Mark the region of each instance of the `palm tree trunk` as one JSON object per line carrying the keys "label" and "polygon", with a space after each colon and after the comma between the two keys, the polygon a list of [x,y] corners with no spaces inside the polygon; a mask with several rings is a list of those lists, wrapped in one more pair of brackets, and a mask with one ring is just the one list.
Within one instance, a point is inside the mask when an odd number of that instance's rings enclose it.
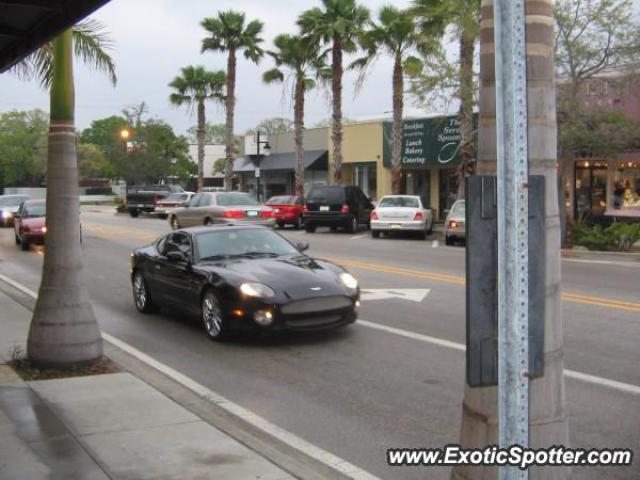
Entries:
{"label": "palm tree trunk", "polygon": [[333,40],[332,55],[332,89],[333,103],[332,126],[333,160],[333,175],[334,183],[341,184],[342,180],[342,141],[343,137],[342,128],[342,79],[343,73],[342,58],[343,54],[342,49],[342,39],[336,36]]}
{"label": "palm tree trunk", "polygon": [[476,37],[463,31],[460,40],[460,89],[459,93],[460,103],[459,110],[460,132],[460,156],[461,160],[460,173],[458,179],[457,198],[460,199],[464,198],[465,184],[465,180],[470,172],[471,164],[473,160],[473,93],[474,89],[473,74],[473,64],[474,58]]}
{"label": "palm tree trunk", "polygon": [[295,155],[295,187],[296,195],[300,196],[304,196],[304,148],[303,144],[304,124],[304,75],[297,77],[295,89],[294,121]]}
{"label": "palm tree trunk", "polygon": [[[530,174],[546,176],[546,213],[545,218],[546,240],[546,262],[544,328],[544,376],[530,381],[529,431],[529,446],[536,448],[569,444],[568,424],[565,400],[563,369],[563,335],[561,311],[560,254],[560,228],[557,197],[557,140],[555,98],[553,16],[553,3],[526,0],[528,101],[529,119],[528,137]],[[482,0],[481,61],[480,128],[478,174],[495,174],[496,168],[495,121],[496,117],[493,36],[493,0]],[[461,443],[464,448],[479,448],[498,443],[497,387],[466,387],[462,410]],[[467,467],[454,467],[451,479],[497,479],[497,467]],[[558,480],[568,478],[570,469],[559,467],[534,467],[529,470],[529,480]],[[535,48],[531,49],[531,42],[536,42]]]}
{"label": "palm tree trunk", "polygon": [[233,165],[235,158],[234,118],[235,100],[236,66],[236,52],[233,48],[229,49],[227,65],[226,94],[225,106],[226,112],[226,123],[225,128],[226,140],[225,153],[226,163],[224,185],[226,191],[230,191],[232,187]]}
{"label": "palm tree trunk", "polygon": [[200,99],[197,106],[198,124],[197,134],[198,140],[198,170],[197,191],[201,193],[204,182],[204,174],[203,167],[204,169],[205,143],[205,132],[206,120],[204,99]]}
{"label": "palm tree trunk", "polygon": [[67,367],[94,362],[102,356],[102,339],[87,291],[82,280],[82,256],[80,235],[77,156],[74,122],[74,93],[72,59],[72,30],[68,30],[55,39],[53,75],[50,97],[50,129],[48,139],[46,245],[41,284],[28,336],[27,351],[30,361],[35,365],[43,367]]}
{"label": "palm tree trunk", "polygon": [[400,194],[401,184],[401,167],[402,145],[403,90],[403,69],[400,55],[396,55],[393,72],[393,100],[392,98],[393,110],[392,139],[392,194]]}

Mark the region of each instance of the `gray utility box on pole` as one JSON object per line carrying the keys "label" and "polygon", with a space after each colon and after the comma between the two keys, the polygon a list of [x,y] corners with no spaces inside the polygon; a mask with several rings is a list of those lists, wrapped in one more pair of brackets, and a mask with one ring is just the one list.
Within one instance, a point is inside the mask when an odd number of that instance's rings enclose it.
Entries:
{"label": "gray utility box on pole", "polygon": [[[466,185],[466,334],[466,362],[467,382],[470,387],[498,385],[498,285],[497,278],[498,266],[497,243],[497,184],[495,176],[469,176]],[[529,176],[528,184],[529,200],[529,378],[542,376],[544,367],[543,349],[544,345],[545,267],[545,180],[543,176]],[[513,285],[506,288],[517,288]]]}

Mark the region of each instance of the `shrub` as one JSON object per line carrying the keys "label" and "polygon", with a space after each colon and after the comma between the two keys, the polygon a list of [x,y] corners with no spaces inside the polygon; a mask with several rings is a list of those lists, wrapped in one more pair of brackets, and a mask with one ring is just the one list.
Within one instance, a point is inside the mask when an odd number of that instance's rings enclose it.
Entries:
{"label": "shrub", "polygon": [[573,228],[573,240],[574,244],[583,246],[591,250],[620,251],[629,251],[633,245],[640,240],[640,223],[629,223],[615,222],[606,228],[601,225],[597,225],[590,227],[582,223],[576,223]]}

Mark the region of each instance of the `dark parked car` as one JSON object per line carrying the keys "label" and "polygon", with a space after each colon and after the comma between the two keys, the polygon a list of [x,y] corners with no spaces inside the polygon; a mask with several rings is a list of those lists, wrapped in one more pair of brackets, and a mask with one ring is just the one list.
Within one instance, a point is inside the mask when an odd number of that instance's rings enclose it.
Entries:
{"label": "dark parked car", "polygon": [[29,199],[29,195],[2,195],[0,198],[0,225],[7,227],[13,224],[14,217],[18,210],[21,203]]}
{"label": "dark parked car", "polygon": [[334,230],[338,228],[344,228],[350,232],[355,232],[360,224],[370,225],[370,215],[374,207],[371,202],[358,187],[352,186],[333,185],[331,186],[313,186],[306,198],[305,210],[303,215],[305,230],[310,233],[315,231],[317,226],[327,226]]}
{"label": "dark parked car", "polygon": [[133,217],[138,217],[140,213],[150,213],[155,211],[156,205],[159,201],[167,197],[173,193],[184,193],[184,190],[179,185],[169,185],[164,184],[160,185],[131,186],[126,188],[125,203],[126,211]]}
{"label": "dark parked car", "polygon": [[140,312],[147,313],[161,305],[175,307],[199,316],[206,334],[212,340],[222,339],[233,329],[257,329],[262,331],[285,330],[299,331],[325,329],[343,326],[356,320],[356,309],[359,305],[359,288],[357,280],[341,267],[329,262],[311,258],[301,252],[309,246],[301,244],[295,246],[271,229],[264,227],[219,225],[206,227],[196,227],[174,231],[160,238],[149,246],[136,250],[131,257],[131,278],[135,305]]}
{"label": "dark parked car", "polygon": [[273,215],[276,220],[277,227],[282,228],[288,224],[294,225],[298,229],[302,228],[303,224],[304,197],[293,195],[282,195],[271,197],[265,204],[273,209]]}
{"label": "dark parked car", "polygon": [[46,230],[46,205],[45,200],[28,200],[22,203],[14,218],[15,242],[20,246],[22,250],[28,250],[31,243],[43,244],[45,240]]}

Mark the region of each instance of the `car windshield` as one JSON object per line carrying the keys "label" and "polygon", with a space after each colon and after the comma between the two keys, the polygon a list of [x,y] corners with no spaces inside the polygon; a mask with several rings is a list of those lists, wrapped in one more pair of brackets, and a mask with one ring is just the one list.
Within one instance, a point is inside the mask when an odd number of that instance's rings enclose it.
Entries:
{"label": "car windshield", "polygon": [[224,193],[222,194],[218,194],[216,198],[218,205],[223,206],[243,206],[247,205],[252,206],[261,205],[252,197],[246,193]]}
{"label": "car windshield", "polygon": [[0,197],[0,207],[5,206],[14,206],[18,205],[24,201],[29,197],[25,196],[7,196],[5,197]]}
{"label": "car windshield", "polygon": [[222,228],[218,231],[200,233],[195,236],[195,242],[197,255],[200,261],[217,260],[225,258],[270,256],[293,255],[299,255],[299,251],[283,238],[269,229],[226,229]]}
{"label": "car windshield", "polygon": [[274,205],[278,204],[283,205],[291,205],[295,203],[296,196],[274,196],[269,199],[266,203],[268,205],[274,204]]}
{"label": "car windshield", "polygon": [[175,201],[175,202],[187,200],[188,196],[186,193],[174,193],[169,195],[163,200],[170,201]]}
{"label": "car windshield", "polygon": [[378,207],[405,207],[418,208],[419,204],[418,199],[414,197],[402,196],[396,197],[385,197],[379,202]]}
{"label": "car windshield", "polygon": [[463,201],[456,201],[452,207],[451,211],[452,213],[463,214],[465,213],[465,202]]}
{"label": "car windshield", "polygon": [[46,215],[46,208],[45,204],[35,204],[33,205],[25,206],[22,213],[22,217],[26,218],[43,217]]}
{"label": "car windshield", "polygon": [[316,202],[335,203],[342,203],[345,198],[345,188],[337,186],[333,186],[331,187],[317,187],[312,189],[306,200]]}

